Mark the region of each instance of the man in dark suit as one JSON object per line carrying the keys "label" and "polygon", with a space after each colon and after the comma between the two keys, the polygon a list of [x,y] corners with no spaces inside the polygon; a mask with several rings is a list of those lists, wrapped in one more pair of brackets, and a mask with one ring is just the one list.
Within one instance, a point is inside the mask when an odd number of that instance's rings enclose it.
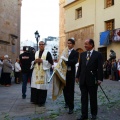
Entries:
{"label": "man in dark suit", "polygon": [[65,100],[65,109],[68,105],[69,110],[68,114],[72,114],[73,113],[74,105],[74,91],[75,77],[75,65],[78,61],[78,52],[76,52],[73,48],[75,44],[75,41],[72,39],[68,39],[68,44],[67,42],[68,46],[68,60],[64,59],[61,57],[62,59],[66,61],[67,68],[66,77],[66,86],[64,88],[63,92]]}
{"label": "man in dark suit", "polygon": [[76,82],[79,82],[79,84],[81,92],[81,113],[82,113],[81,117],[76,120],[84,120],[88,119],[88,93],[89,95],[90,100],[91,116],[92,114],[91,118],[92,120],[96,120],[97,118],[97,93],[98,85],[100,85],[103,80],[103,64],[102,57],[101,53],[97,52],[98,51],[93,50],[94,46],[94,42],[92,39],[89,39],[85,40],[85,49],[88,51],[81,53],[80,58],[79,66],[76,77]]}

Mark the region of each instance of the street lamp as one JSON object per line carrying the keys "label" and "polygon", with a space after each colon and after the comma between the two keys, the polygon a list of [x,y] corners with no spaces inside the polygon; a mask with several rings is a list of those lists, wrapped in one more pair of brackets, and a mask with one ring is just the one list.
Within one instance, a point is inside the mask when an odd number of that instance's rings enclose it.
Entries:
{"label": "street lamp", "polygon": [[38,49],[38,43],[40,36],[37,30],[34,34],[35,34],[35,36],[37,44],[37,51]]}

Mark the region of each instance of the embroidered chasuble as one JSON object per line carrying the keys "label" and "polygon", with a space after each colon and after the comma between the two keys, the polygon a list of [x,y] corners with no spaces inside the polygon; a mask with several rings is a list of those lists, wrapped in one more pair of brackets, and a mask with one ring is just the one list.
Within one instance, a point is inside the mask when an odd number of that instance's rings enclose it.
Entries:
{"label": "embroidered chasuble", "polygon": [[44,51],[46,50],[42,51],[39,52],[38,50],[35,55],[35,59],[37,59],[41,58],[43,61],[43,63],[36,63],[34,66],[34,67],[31,80],[31,87],[39,89],[41,89],[45,90],[49,88],[48,81],[48,80],[50,76],[50,70],[51,64],[47,61],[49,60],[46,60],[47,55],[48,51]]}
{"label": "embroidered chasuble", "polygon": [[[44,84],[45,80],[45,71],[43,69],[43,65],[39,63],[36,63],[35,67],[36,71],[36,82],[34,83],[39,84]],[[39,59],[40,58],[44,60],[46,60],[46,55],[42,53],[44,52],[42,51],[39,52]],[[38,57],[35,56],[35,59],[37,59]]]}
{"label": "embroidered chasuble", "polygon": [[[62,94],[62,91],[64,87],[66,84],[66,78],[67,66],[64,60],[60,59],[57,64],[55,68],[54,68],[53,83],[53,84],[52,99],[54,100],[58,99],[56,98]],[[61,56],[65,56],[63,57],[68,58],[69,54],[68,53],[68,48],[65,48],[65,49],[61,55]]]}

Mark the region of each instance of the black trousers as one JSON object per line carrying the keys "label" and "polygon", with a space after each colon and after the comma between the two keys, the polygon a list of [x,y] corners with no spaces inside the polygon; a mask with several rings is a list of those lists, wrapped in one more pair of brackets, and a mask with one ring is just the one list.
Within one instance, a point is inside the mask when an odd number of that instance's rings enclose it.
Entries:
{"label": "black trousers", "polygon": [[98,85],[90,86],[85,85],[81,85],[80,87],[81,93],[81,102],[82,106],[81,104],[82,117],[87,118],[88,118],[88,94],[90,99],[90,104],[91,114],[93,115],[97,115],[98,108],[97,105],[97,93]]}
{"label": "black trousers", "polygon": [[66,85],[63,90],[64,100],[65,98],[65,103],[68,105],[69,109],[74,109],[74,93],[75,79],[75,72],[69,71],[67,71],[66,76]]}
{"label": "black trousers", "polygon": [[45,104],[47,96],[47,90],[43,90],[34,88],[31,88],[31,102],[32,102],[39,105],[41,104]]}
{"label": "black trousers", "polygon": [[2,73],[4,74],[3,78],[5,86],[6,85],[9,85],[7,84],[11,85],[11,82],[10,73]]}
{"label": "black trousers", "polygon": [[17,77],[19,79],[18,83],[19,81],[20,83],[20,72],[14,72],[15,74],[15,84],[17,81]]}
{"label": "black trousers", "polygon": [[4,85],[5,81],[4,83],[4,74],[2,70],[0,81],[0,84],[3,85]]}

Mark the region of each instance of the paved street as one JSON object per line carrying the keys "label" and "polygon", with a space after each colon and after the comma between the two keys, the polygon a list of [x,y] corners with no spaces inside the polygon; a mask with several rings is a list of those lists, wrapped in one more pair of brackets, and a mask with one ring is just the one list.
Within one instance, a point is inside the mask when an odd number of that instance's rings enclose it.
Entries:
{"label": "paved street", "polygon": [[[54,120],[76,120],[76,119],[80,114],[80,92],[79,87],[76,83],[75,90],[75,105],[74,114],[70,115],[67,114],[68,111],[69,110],[64,108],[64,102],[63,95],[60,96],[56,101],[52,101],[51,97],[52,93],[52,84],[50,84],[50,90],[48,91],[48,95],[46,105],[43,107],[39,107],[36,105],[30,103],[30,86],[28,82],[27,94],[27,98],[26,99],[22,99],[21,90],[21,84],[14,84],[13,82],[11,87],[5,87],[0,85],[0,120]],[[98,111],[98,120],[120,120],[120,82],[116,81],[106,80],[103,81],[102,86],[104,90],[108,96],[111,102],[112,103],[109,103],[100,89],[98,91],[98,102],[99,106]],[[89,117],[90,119],[90,114]]]}

